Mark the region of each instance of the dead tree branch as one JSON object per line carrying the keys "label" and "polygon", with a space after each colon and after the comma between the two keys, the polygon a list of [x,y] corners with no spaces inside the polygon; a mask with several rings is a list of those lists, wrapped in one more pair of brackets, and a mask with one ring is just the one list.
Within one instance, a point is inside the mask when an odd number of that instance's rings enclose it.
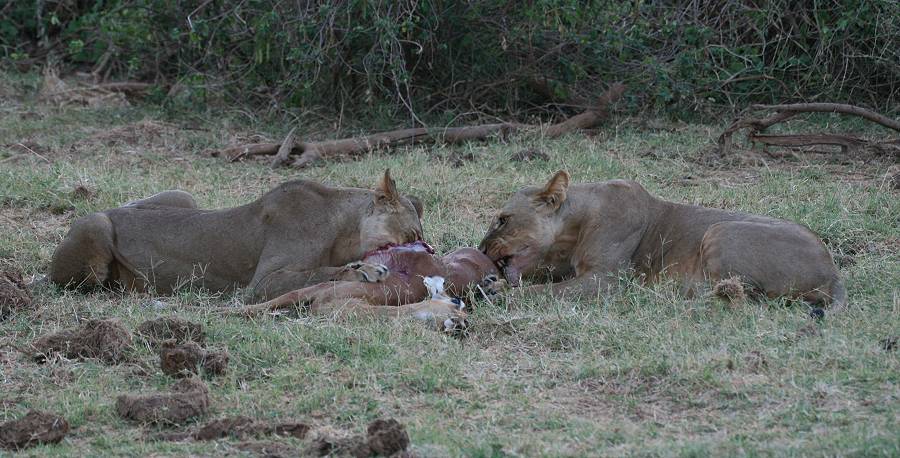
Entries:
{"label": "dead tree branch", "polygon": [[753,105],[752,108],[758,110],[769,110],[781,112],[806,113],[814,112],[827,113],[837,113],[858,116],[893,130],[900,131],[900,121],[894,120],[877,113],[864,108],[846,104],[826,103],[800,103],[796,104],[774,105]]}
{"label": "dead tree branch", "polygon": [[[248,156],[265,155],[277,155],[271,164],[273,168],[288,164],[290,156],[299,156],[290,164],[295,167],[304,167],[322,159],[360,155],[377,150],[395,148],[408,145],[437,143],[452,144],[483,140],[495,137],[505,138],[526,130],[539,130],[540,126],[509,122],[471,126],[446,128],[418,128],[404,129],[345,139],[307,142],[295,142],[293,128],[282,143],[262,143],[232,146],[212,154],[233,162]],[[618,83],[611,86],[598,100],[596,106],[582,113],[557,124],[550,125],[543,134],[549,138],[555,138],[574,131],[596,127],[608,117],[610,106],[624,94],[625,86]]]}

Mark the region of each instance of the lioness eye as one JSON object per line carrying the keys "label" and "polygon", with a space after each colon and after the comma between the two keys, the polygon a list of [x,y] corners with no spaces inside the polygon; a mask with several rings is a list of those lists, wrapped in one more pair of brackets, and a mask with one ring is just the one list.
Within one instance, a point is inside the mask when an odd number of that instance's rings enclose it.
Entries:
{"label": "lioness eye", "polygon": [[497,227],[498,229],[505,225],[507,221],[507,217],[503,216],[499,216],[497,222]]}

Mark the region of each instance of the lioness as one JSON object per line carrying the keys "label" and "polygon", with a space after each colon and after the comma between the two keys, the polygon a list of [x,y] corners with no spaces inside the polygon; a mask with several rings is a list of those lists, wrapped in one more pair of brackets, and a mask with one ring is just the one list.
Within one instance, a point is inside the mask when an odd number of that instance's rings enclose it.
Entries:
{"label": "lioness", "polygon": [[570,185],[569,174],[560,170],[542,187],[528,187],[516,192],[504,206],[478,247],[496,263],[511,286],[517,285],[521,276],[554,281],[529,288],[557,293],[569,290],[591,294],[610,287],[616,273],[630,269],[646,282],[653,282],[663,274],[681,279],[685,293],[694,293],[701,282],[738,277],[754,291],[771,297],[785,296],[831,307],[835,311],[845,307],[847,300],[846,290],[827,249],[814,233],[799,224],[773,218],[663,201],[651,195],[637,182],[622,180]]}
{"label": "lioness", "polygon": [[51,264],[50,279],[60,285],[116,285],[139,290],[151,287],[161,293],[167,293],[187,284],[194,284],[217,292],[250,285],[253,300],[265,300],[299,288],[339,277],[375,281],[386,275],[385,267],[366,263],[345,264],[363,258],[365,253],[389,245],[423,239],[420,218],[423,209],[416,198],[400,196],[388,170],[375,190],[330,187],[315,182],[300,180],[283,183],[253,202],[239,207],[217,210],[199,209],[190,194],[182,191],[168,191],[112,209],[87,215],[77,220],[54,253]]}

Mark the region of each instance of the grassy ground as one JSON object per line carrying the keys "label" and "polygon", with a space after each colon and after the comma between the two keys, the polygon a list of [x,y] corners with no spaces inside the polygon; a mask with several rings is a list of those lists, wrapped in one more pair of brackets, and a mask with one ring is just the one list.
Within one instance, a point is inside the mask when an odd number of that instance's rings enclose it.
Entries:
{"label": "grassy ground", "polygon": [[[223,121],[162,123],[163,115],[148,108],[58,108],[37,104],[27,98],[0,102],[0,214],[0,260],[32,274],[46,273],[52,251],[75,218],[168,188],[188,189],[206,208],[244,204],[285,179],[305,177],[337,185],[368,186],[389,166],[403,191],[420,196],[426,204],[425,233],[440,252],[479,242],[493,213],[515,188],[545,181],[553,171],[566,168],[577,182],[631,177],[668,199],[759,213],[799,221],[821,235],[841,262],[854,309],[836,318],[811,324],[806,306],[775,302],[732,308],[711,298],[680,299],[667,284],[648,288],[626,281],[621,292],[595,301],[575,302],[512,293],[494,305],[480,305],[471,319],[472,334],[458,341],[409,322],[338,321],[304,318],[225,319],[210,312],[235,298],[192,291],[165,298],[166,308],[150,306],[150,296],[104,292],[85,295],[46,286],[35,288],[35,308],[0,323],[0,343],[26,344],[36,336],[97,317],[118,317],[131,328],[147,318],[173,314],[206,324],[212,345],[229,348],[233,363],[227,376],[211,380],[211,419],[229,415],[303,420],[317,427],[360,433],[374,417],[395,417],[408,426],[414,451],[423,456],[517,456],[900,455],[900,356],[878,342],[900,333],[900,198],[885,175],[892,163],[885,158],[847,161],[813,153],[792,161],[703,161],[704,151],[721,127],[619,119],[593,137],[575,136],[554,142],[533,138],[456,147],[417,148],[304,170],[270,170],[264,161],[230,164],[200,153],[258,131],[277,138],[283,130]],[[114,414],[116,394],[165,390],[172,382],[155,369],[145,375],[133,365],[104,366],[98,362],[57,360],[39,366],[9,348],[0,348],[0,422],[19,417],[32,407],[59,413],[67,418],[73,430],[61,444],[30,449],[32,456],[201,455],[240,454],[235,441],[173,443],[151,440],[157,429],[126,424]],[[509,155],[526,148],[538,148],[550,156],[548,161],[509,162]],[[156,359],[148,348],[136,346],[134,355],[150,364]],[[80,184],[92,191],[90,198],[74,197],[71,191]],[[302,440],[279,440],[302,451],[307,445]]]}

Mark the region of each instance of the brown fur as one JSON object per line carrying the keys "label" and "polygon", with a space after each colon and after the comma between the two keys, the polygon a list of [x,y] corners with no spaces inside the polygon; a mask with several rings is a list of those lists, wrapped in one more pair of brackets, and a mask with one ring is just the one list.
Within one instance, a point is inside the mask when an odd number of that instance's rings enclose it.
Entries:
{"label": "brown fur", "polygon": [[402,243],[421,239],[420,206],[416,199],[401,196],[387,170],[376,191],[330,187],[314,182],[300,180],[283,183],[254,202],[239,207],[217,210],[198,209],[191,195],[182,191],[169,191],[113,209],[91,214],[77,220],[53,255],[50,278],[59,285],[120,286],[140,290],[152,288],[163,294],[191,284],[215,291],[247,286],[253,288],[253,298],[265,299],[332,278],[348,262],[360,259],[368,251],[390,243]]}
{"label": "brown fur", "polygon": [[668,202],[654,197],[636,182],[623,180],[570,185],[568,173],[560,171],[543,187],[531,187],[520,190],[507,202],[479,247],[501,267],[508,281],[515,286],[521,276],[552,283],[532,286],[535,290],[570,291],[593,294],[611,287],[620,271],[630,270],[646,281],[653,282],[665,275],[681,279],[685,293],[693,293],[701,282],[740,277],[744,283],[770,297],[786,296],[842,308],[847,302],[843,283],[827,249],[818,237],[807,228],[795,223],[768,217]]}

